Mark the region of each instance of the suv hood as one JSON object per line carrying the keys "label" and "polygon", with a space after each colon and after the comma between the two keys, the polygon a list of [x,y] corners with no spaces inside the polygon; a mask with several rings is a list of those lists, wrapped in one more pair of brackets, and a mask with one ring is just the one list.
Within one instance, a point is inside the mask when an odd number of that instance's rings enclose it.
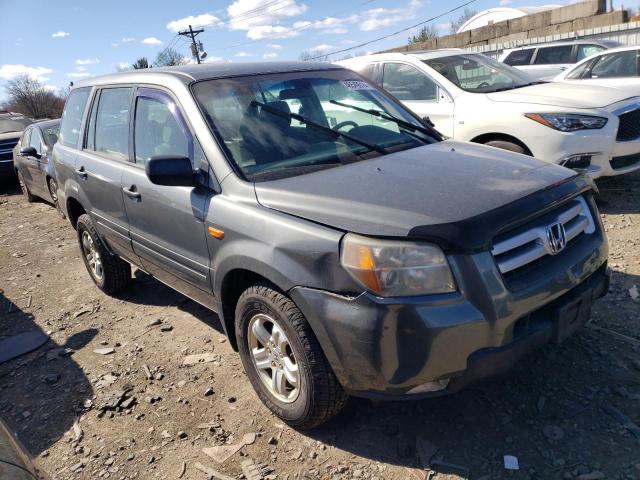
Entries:
{"label": "suv hood", "polygon": [[480,215],[574,176],[575,172],[556,165],[518,154],[476,144],[445,141],[343,166],[289,178],[255,184],[256,195],[260,205],[346,231],[369,235],[404,237],[418,227],[456,222]]}
{"label": "suv hood", "polygon": [[629,93],[622,90],[595,85],[568,85],[564,83],[544,83],[500,92],[490,93],[486,96],[491,100],[497,102],[523,103],[585,109],[604,107],[632,97]]}

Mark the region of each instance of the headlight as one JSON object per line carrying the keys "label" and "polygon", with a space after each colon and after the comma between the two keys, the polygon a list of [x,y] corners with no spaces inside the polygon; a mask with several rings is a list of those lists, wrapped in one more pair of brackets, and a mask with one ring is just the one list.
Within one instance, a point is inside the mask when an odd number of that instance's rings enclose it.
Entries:
{"label": "headlight", "polygon": [[341,262],[343,266],[355,280],[365,288],[381,296],[409,296],[452,292],[457,289],[447,259],[440,248],[431,244],[406,241],[395,241],[375,239],[347,233],[342,242]]}
{"label": "headlight", "polygon": [[524,115],[528,118],[551,128],[565,132],[571,132],[579,130],[594,129],[601,129],[607,124],[607,118],[595,116],[575,114],[553,113],[530,113]]}

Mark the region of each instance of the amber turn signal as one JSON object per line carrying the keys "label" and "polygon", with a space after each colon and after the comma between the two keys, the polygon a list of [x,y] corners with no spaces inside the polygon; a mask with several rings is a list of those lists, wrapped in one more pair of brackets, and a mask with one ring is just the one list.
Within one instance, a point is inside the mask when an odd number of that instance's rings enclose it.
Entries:
{"label": "amber turn signal", "polygon": [[217,239],[223,239],[224,237],[224,231],[210,226],[208,228],[208,234],[213,237]]}

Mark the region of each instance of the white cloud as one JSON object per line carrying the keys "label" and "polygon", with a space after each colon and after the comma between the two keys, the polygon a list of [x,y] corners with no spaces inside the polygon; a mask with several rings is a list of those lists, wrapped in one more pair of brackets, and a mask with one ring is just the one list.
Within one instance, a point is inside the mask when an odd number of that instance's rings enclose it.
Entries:
{"label": "white cloud", "polygon": [[70,72],[66,74],[68,77],[75,78],[80,78],[89,77],[91,73],[87,72]]}
{"label": "white cloud", "polygon": [[512,0],[500,0],[499,4],[502,6],[507,6],[511,4],[512,2]]}
{"label": "white cloud", "polygon": [[123,37],[121,40],[122,43],[127,43],[135,41],[135,38],[129,37]]}
{"label": "white cloud", "polygon": [[235,55],[237,57],[250,57],[255,55],[247,52],[240,52]]}
{"label": "white cloud", "polygon": [[69,36],[70,34],[69,32],[61,31],[57,31],[50,36],[53,38],[63,38]]}
{"label": "white cloud", "polygon": [[317,51],[322,53],[327,52],[333,49],[334,47],[331,45],[325,44],[321,44],[311,48],[312,51]]}
{"label": "white cloud", "polygon": [[269,44],[265,47],[277,50],[279,50],[283,48],[283,46],[278,44]]}
{"label": "white cloud", "polygon": [[97,58],[89,58],[85,59],[79,59],[75,61],[76,65],[88,65],[100,63],[100,60]]}
{"label": "white cloud", "polygon": [[247,33],[247,37],[253,40],[256,40],[266,38],[277,38],[281,39],[294,37],[299,35],[299,32],[288,27],[280,26],[276,26],[267,25],[261,26],[250,28]]}
{"label": "white cloud", "polygon": [[263,56],[263,58],[267,59],[274,58],[278,56],[278,54],[274,52],[270,52],[272,53],[265,53]]}
{"label": "white cloud", "polygon": [[166,26],[167,29],[175,33],[181,30],[187,29],[190,25],[194,28],[213,26],[219,26],[223,24],[219,18],[210,14],[201,14],[196,16],[189,16],[169,22]]}
{"label": "white cloud", "polygon": [[126,62],[119,62],[117,65],[118,70],[123,70],[131,68],[131,64],[130,64]]}
{"label": "white cloud", "polygon": [[111,46],[113,47],[117,47],[121,44],[117,43],[111,43]]}
{"label": "white cloud", "polygon": [[403,7],[391,9],[383,8],[370,9],[360,16],[360,30],[365,31],[370,31],[391,26],[397,23],[414,18],[417,10],[422,6],[421,0],[410,0],[408,7]]}
{"label": "white cloud", "polygon": [[248,30],[254,27],[272,25],[283,19],[298,16],[306,12],[307,8],[305,4],[297,3],[296,0],[283,0],[276,2],[272,0],[236,0],[227,7],[227,13],[230,17],[228,22],[231,29]]}
{"label": "white cloud", "polygon": [[87,71],[87,68],[83,66],[77,66],[76,69],[78,71]]}
{"label": "white cloud", "polygon": [[25,74],[43,83],[48,81],[50,79],[45,75],[52,73],[52,69],[40,66],[36,67],[29,67],[22,64],[5,64],[0,66],[0,78],[9,80],[17,76]]}
{"label": "white cloud", "polygon": [[162,44],[162,41],[155,37],[147,37],[142,40],[141,43],[147,45],[158,45]]}
{"label": "white cloud", "polygon": [[302,21],[293,23],[295,28],[305,29],[310,28],[320,30],[325,34],[341,34],[349,32],[345,25],[358,21],[359,17],[355,14],[350,16],[341,18],[332,17],[328,17],[321,20],[312,22],[308,21]]}

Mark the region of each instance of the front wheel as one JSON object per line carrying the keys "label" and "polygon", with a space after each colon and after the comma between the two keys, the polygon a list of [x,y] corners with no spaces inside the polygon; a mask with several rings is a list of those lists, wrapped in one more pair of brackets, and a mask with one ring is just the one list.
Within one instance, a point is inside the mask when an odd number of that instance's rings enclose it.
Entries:
{"label": "front wheel", "polygon": [[59,204],[57,193],[58,188],[57,183],[53,178],[49,178],[48,182],[48,186],[50,195],[55,207],[60,215],[64,218],[66,218]]}
{"label": "front wheel", "polygon": [[125,287],[131,279],[131,268],[129,264],[118,257],[109,252],[99,237],[91,220],[87,214],[83,214],[78,218],[76,228],[79,242],[84,263],[95,284],[104,292],[108,294],[112,294]]}
{"label": "front wheel", "polygon": [[22,173],[18,170],[17,169],[17,174],[19,185],[23,195],[27,202],[31,203],[35,201],[36,200],[36,196],[32,195],[27,185],[24,180]]}
{"label": "front wheel", "polygon": [[243,366],[254,389],[264,404],[276,415],[291,426],[303,429],[310,429],[327,421],[342,409],[348,397],[338,382],[316,338],[302,313],[290,299],[269,285],[257,284],[244,291],[237,304],[235,315],[236,337]]}

